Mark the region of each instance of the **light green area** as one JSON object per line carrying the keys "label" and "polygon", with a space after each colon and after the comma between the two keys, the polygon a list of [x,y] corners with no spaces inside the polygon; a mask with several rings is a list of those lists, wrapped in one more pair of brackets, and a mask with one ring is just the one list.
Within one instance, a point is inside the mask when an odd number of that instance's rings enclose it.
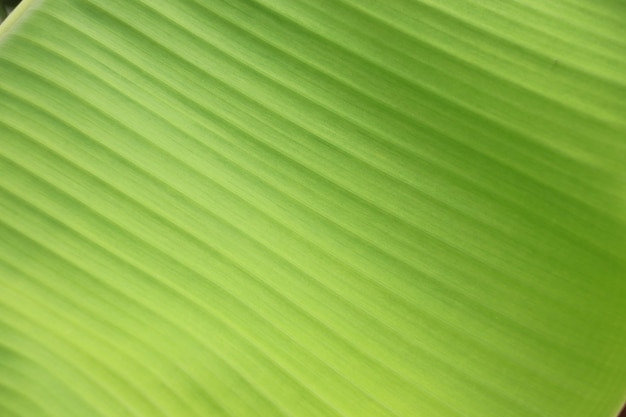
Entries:
{"label": "light green area", "polygon": [[626,7],[618,1],[563,0],[197,0],[42,0],[21,5],[0,28],[0,415],[27,417],[252,417],[615,417],[626,396]]}

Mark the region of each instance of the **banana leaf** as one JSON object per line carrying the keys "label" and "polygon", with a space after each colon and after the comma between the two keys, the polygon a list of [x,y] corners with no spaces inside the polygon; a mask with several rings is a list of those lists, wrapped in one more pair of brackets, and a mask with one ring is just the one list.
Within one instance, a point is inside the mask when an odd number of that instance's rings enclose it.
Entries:
{"label": "banana leaf", "polygon": [[626,3],[609,0],[24,0],[0,27],[0,415],[8,417],[249,417],[615,417],[626,398]]}

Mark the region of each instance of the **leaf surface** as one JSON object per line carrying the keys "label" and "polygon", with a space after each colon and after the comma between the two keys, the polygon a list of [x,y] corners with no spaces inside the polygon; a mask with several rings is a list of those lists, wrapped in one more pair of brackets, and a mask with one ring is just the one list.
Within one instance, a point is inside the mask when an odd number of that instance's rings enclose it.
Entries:
{"label": "leaf surface", "polygon": [[617,1],[373,0],[139,1],[43,0],[22,3],[0,29],[0,415],[30,417],[216,416],[369,417],[614,417],[626,397],[626,25],[626,7]]}

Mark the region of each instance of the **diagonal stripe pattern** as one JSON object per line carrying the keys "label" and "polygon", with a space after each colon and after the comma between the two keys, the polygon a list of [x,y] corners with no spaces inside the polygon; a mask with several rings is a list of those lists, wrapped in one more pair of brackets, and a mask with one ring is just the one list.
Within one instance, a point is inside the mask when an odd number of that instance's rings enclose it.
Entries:
{"label": "diagonal stripe pattern", "polygon": [[618,2],[578,0],[234,0],[33,0],[24,2],[0,28],[0,415],[10,417],[271,417],[614,417],[626,398],[626,25],[626,6]]}

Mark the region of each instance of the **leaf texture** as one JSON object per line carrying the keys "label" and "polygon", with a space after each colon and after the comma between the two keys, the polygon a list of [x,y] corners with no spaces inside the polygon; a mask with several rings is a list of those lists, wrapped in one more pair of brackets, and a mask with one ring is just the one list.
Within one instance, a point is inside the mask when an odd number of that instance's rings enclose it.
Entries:
{"label": "leaf texture", "polygon": [[613,417],[626,396],[626,6],[618,1],[558,0],[228,0],[42,0],[24,2],[0,28],[0,415],[26,417],[222,416],[359,417]]}

